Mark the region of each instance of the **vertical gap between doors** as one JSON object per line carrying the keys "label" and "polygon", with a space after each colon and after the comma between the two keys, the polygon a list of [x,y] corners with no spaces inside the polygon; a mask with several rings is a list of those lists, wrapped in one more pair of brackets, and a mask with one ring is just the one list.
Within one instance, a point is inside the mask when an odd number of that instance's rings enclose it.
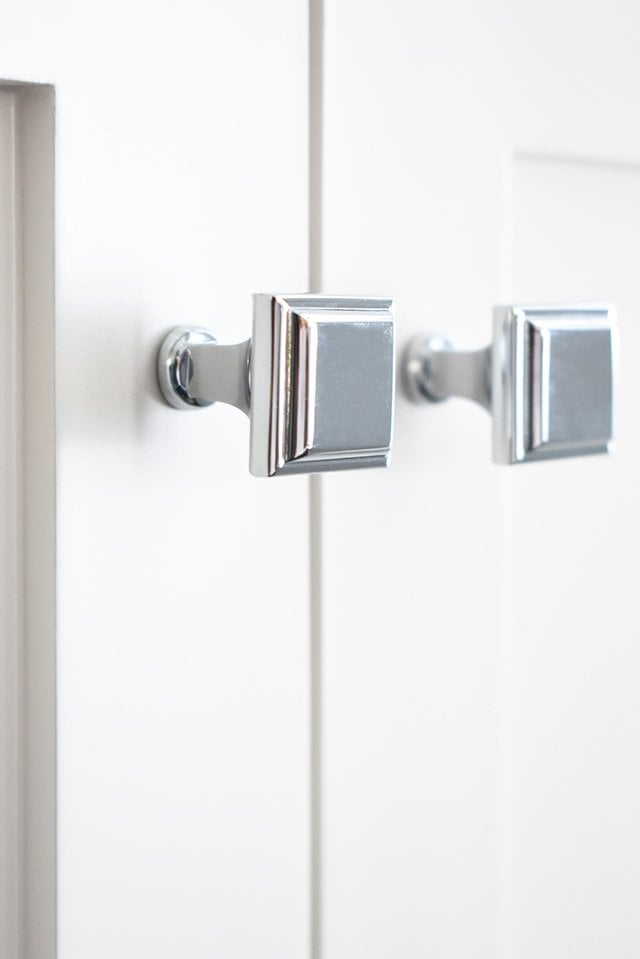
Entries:
{"label": "vertical gap between doors", "polygon": [[[322,820],[323,696],[322,649],[323,618],[322,613],[323,564],[322,559],[323,487],[321,475],[311,475],[310,481],[310,769],[310,959],[322,959],[322,854],[323,824]],[[309,0],[309,267],[310,292],[321,292],[323,283],[322,268],[323,136],[324,30],[324,0]]]}

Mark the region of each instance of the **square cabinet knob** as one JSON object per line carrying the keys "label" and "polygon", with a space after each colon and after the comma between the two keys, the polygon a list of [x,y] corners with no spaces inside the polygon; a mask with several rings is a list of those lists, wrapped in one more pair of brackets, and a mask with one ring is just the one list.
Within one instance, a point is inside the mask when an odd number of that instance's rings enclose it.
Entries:
{"label": "square cabinet knob", "polygon": [[549,307],[543,306],[510,305],[494,307],[493,343],[482,351],[456,351],[445,338],[433,336],[418,337],[410,344],[404,365],[405,381],[410,397],[416,401],[435,401],[456,395],[474,399],[490,411],[493,419],[493,457],[496,462],[510,464],[609,451],[613,433],[614,362],[616,330],[614,312],[611,307],[598,305]]}
{"label": "square cabinet knob", "polygon": [[232,346],[219,345],[207,329],[178,327],[166,339],[159,354],[159,381],[164,397],[172,406],[182,409],[210,406],[215,400],[234,404],[250,417],[250,472],[262,477],[389,465],[392,435],[394,400],[395,332],[391,299],[314,295],[259,294],[255,296],[252,339]]}
{"label": "square cabinet knob", "polygon": [[606,307],[547,308],[524,307],[497,307],[494,314],[494,339],[492,369],[492,404],[494,420],[494,460],[509,463],[607,451],[613,434],[613,350],[614,330],[611,309]]}

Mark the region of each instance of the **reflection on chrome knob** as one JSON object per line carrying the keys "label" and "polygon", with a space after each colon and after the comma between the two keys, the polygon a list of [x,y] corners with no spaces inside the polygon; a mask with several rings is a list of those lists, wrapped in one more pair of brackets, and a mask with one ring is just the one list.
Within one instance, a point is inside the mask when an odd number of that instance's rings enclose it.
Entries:
{"label": "reflection on chrome knob", "polygon": [[258,294],[254,298],[253,338],[237,345],[219,345],[207,329],[183,327],[174,328],[160,348],[158,370],[160,387],[166,402],[178,409],[194,409],[218,402],[229,403],[246,412],[250,419],[250,472],[258,477],[389,465],[393,421],[395,333],[391,299],[316,296]]}
{"label": "reflection on chrome knob", "polygon": [[613,430],[613,370],[615,327],[614,311],[610,306],[499,306],[494,309],[493,343],[485,349],[473,352],[455,351],[443,337],[420,336],[412,340],[405,355],[404,376],[407,393],[414,402],[438,401],[451,396],[463,396],[477,401],[491,412],[493,420],[493,459],[499,463],[515,463],[609,451]]}

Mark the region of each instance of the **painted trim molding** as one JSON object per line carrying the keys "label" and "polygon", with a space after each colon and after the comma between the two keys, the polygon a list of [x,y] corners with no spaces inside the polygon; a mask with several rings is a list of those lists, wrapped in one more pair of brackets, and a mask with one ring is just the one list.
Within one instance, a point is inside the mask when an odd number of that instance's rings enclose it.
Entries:
{"label": "painted trim molding", "polygon": [[54,91],[48,86],[4,82],[0,84],[0,625],[0,954],[6,959],[53,959],[56,952],[55,792],[56,774],[55,741],[55,427],[54,376]]}

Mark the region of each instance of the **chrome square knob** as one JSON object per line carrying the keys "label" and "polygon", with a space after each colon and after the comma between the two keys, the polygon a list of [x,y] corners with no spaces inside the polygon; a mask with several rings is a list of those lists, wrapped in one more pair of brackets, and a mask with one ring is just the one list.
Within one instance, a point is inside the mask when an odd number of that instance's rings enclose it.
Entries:
{"label": "chrome square knob", "polygon": [[494,424],[494,460],[509,463],[607,451],[613,434],[613,343],[614,333],[611,308],[601,306],[561,308],[520,306],[516,307],[496,307],[494,314],[494,335],[492,365],[492,404]]}
{"label": "chrome square knob", "polygon": [[267,478],[278,475],[383,466],[389,462],[393,422],[394,395],[395,333],[391,299],[299,295],[259,294],[255,296],[252,340],[232,346],[218,345],[210,332],[201,329],[177,328],[166,339],[159,354],[159,381],[165,399],[176,408],[203,407],[218,401],[231,403],[250,415],[250,473]]}
{"label": "chrome square knob", "polygon": [[409,394],[414,401],[437,400],[456,395],[476,400],[491,412],[493,420],[493,457],[496,462],[510,464],[608,451],[613,434],[613,406],[615,321],[613,308],[606,306],[531,306],[512,305],[495,307],[492,344],[484,350],[469,352],[454,350],[449,342],[440,337],[418,337],[410,344],[405,364],[405,380]]}
{"label": "chrome square knob", "polygon": [[254,299],[254,319],[251,364],[251,413],[250,470],[255,476],[271,476],[276,474],[335,470],[388,465],[393,417],[394,367],[394,326],[390,300],[338,297],[257,295]]}

